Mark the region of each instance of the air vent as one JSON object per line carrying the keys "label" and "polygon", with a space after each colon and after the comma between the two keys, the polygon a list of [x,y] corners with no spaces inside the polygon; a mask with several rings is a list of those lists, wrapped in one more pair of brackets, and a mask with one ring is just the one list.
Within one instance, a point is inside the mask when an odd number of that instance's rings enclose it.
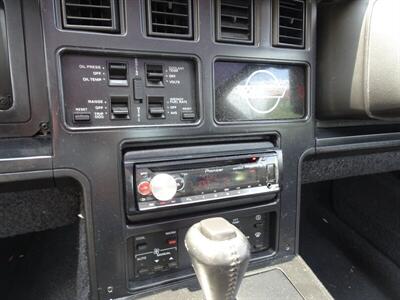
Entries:
{"label": "air vent", "polygon": [[216,37],[217,41],[224,42],[249,43],[253,43],[253,0],[216,0],[216,32],[217,36]]}
{"label": "air vent", "polygon": [[119,30],[118,7],[117,0],[61,0],[63,16],[63,27],[68,29],[107,32],[118,32]]}
{"label": "air vent", "polygon": [[274,17],[274,46],[287,47],[304,48],[305,32],[304,33],[305,23],[305,4],[304,0],[275,0]]}
{"label": "air vent", "polygon": [[193,38],[192,21],[192,0],[147,0],[147,15],[148,35],[152,36],[172,38],[180,38],[189,39]]}

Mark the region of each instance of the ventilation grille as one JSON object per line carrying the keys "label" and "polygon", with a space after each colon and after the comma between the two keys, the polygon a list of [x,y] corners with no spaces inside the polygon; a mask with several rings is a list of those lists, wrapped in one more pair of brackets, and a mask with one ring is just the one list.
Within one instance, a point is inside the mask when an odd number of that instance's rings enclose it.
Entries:
{"label": "ventilation grille", "polygon": [[148,34],[151,36],[165,37],[180,38],[184,38],[189,39],[193,37],[192,22],[192,0],[147,0],[148,22]]}
{"label": "ventilation grille", "polygon": [[96,31],[103,32],[118,32],[119,30],[118,9],[117,0],[61,0],[63,15],[63,27],[68,29]]}
{"label": "ventilation grille", "polygon": [[216,22],[217,26],[216,30],[217,36],[217,41],[226,42],[253,43],[253,0],[217,0],[216,15],[217,19]]}
{"label": "ventilation grille", "polygon": [[275,28],[276,32],[274,38],[274,44],[278,46],[289,47],[304,48],[304,40],[305,34],[304,30],[305,12],[305,4],[304,0],[276,0],[275,19]]}

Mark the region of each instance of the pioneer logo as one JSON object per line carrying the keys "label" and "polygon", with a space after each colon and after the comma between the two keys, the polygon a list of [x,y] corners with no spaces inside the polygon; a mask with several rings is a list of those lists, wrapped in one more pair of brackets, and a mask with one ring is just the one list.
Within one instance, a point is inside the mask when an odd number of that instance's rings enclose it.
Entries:
{"label": "pioneer logo", "polygon": [[215,168],[213,169],[205,169],[205,173],[216,173],[223,172],[224,169],[222,168]]}

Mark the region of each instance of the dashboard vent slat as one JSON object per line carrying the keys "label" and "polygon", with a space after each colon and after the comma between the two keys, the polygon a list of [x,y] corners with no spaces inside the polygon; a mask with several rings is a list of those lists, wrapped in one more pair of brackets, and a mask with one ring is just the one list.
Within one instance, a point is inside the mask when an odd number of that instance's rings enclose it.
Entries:
{"label": "dashboard vent slat", "polygon": [[248,43],[253,44],[253,0],[217,0],[216,3],[216,40],[220,42]]}
{"label": "dashboard vent slat", "polygon": [[287,47],[304,48],[305,44],[305,0],[275,0],[274,5],[275,5],[274,14],[274,31],[275,29],[274,38],[274,45],[281,47]]}
{"label": "dashboard vent slat", "polygon": [[119,32],[118,7],[117,0],[61,0],[63,20],[63,27],[67,29],[96,31],[101,32]]}
{"label": "dashboard vent slat", "polygon": [[148,35],[153,36],[171,38],[191,39],[193,37],[192,20],[192,0],[147,0],[147,17]]}

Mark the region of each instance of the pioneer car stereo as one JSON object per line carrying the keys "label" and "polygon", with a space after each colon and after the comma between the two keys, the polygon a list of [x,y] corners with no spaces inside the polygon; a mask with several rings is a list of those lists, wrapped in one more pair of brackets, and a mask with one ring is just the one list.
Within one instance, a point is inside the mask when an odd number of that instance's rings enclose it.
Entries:
{"label": "pioneer car stereo", "polygon": [[[157,211],[178,207],[221,202],[232,205],[237,199],[247,199],[250,203],[256,196],[275,195],[280,191],[279,180],[280,175],[278,150],[260,152],[247,150],[250,152],[233,154],[229,153],[211,155],[207,153],[194,155],[187,158],[180,155],[172,159],[152,158],[146,162],[146,158],[135,161],[125,160],[126,184],[126,192],[129,212],[139,213],[149,211]],[[138,156],[127,153],[125,158]],[[141,153],[146,157],[145,152]],[[171,153],[175,152],[167,150]]]}
{"label": "pioneer car stereo", "polygon": [[225,199],[279,191],[277,167],[277,156],[272,153],[270,154],[252,155],[183,161],[174,161],[166,163],[144,164],[137,165],[135,169],[135,194],[138,208],[140,211],[174,206],[187,205],[192,203],[212,201],[217,201]]}

